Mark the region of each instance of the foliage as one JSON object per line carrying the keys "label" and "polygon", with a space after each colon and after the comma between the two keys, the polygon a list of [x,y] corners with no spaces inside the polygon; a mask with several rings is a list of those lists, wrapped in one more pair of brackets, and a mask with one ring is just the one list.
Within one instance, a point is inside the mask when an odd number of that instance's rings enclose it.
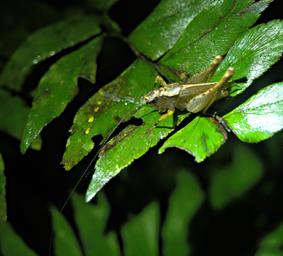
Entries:
{"label": "foliage", "polygon": [[[178,170],[176,177],[176,186],[168,200],[168,208],[165,218],[162,222],[158,202],[153,202],[148,205],[138,214],[129,218],[121,227],[121,233],[123,244],[123,254],[115,232],[108,229],[107,224],[110,212],[110,207],[104,195],[99,193],[97,204],[93,205],[85,203],[82,197],[75,194],[72,199],[72,204],[74,211],[74,218],[81,243],[77,239],[73,229],[61,212],[53,208],[52,215],[54,230],[54,251],[56,256],[63,255],[148,255],[160,255],[161,250],[165,256],[176,255],[193,255],[194,247],[188,240],[190,229],[193,219],[199,212],[205,200],[205,194],[201,187],[197,178],[186,170]],[[261,174],[261,162],[246,146],[240,145],[233,152],[235,162],[218,172],[211,170],[213,174],[211,178],[211,188],[209,192],[210,203],[213,208],[222,209],[249,191],[257,182]],[[8,223],[1,222],[0,242],[3,255],[36,255],[16,234]],[[255,255],[280,255],[280,248],[283,244],[282,237],[282,228],[280,225],[277,229],[264,236]],[[250,166],[254,166],[252,170],[248,168],[241,173],[236,171],[235,166],[238,160],[250,162]],[[162,248],[159,247],[159,239],[162,239]],[[251,182],[245,181],[247,176]],[[248,175],[244,172],[248,170]],[[226,194],[222,194],[224,189]]]}
{"label": "foliage", "polygon": [[[41,151],[41,135],[44,128],[57,118],[62,118],[68,108],[76,99],[83,84],[91,88],[92,95],[84,96],[86,100],[75,112],[61,163],[69,171],[89,155],[92,163],[98,155],[85,197],[89,202],[108,182],[154,147],[159,147],[160,154],[173,147],[184,150],[194,157],[195,162],[200,163],[219,150],[233,135],[243,142],[258,143],[270,138],[283,128],[283,81],[267,82],[257,79],[279,61],[283,51],[283,20],[274,20],[253,26],[272,0],[161,0],[148,16],[127,36],[110,15],[111,9],[119,1],[85,0],[86,9],[71,9],[58,12],[35,2],[31,4],[36,10],[36,17],[48,12],[50,19],[43,17],[39,25],[31,25],[37,21],[23,22],[13,31],[6,23],[8,14],[2,15],[0,29],[6,36],[0,43],[0,131],[21,141],[20,149],[23,154],[30,148]],[[212,211],[219,212],[244,196],[260,182],[263,175],[263,160],[242,144],[236,144],[232,151],[232,164],[212,164],[209,169],[208,190],[204,190],[198,179],[186,170],[178,171],[175,189],[168,199],[168,206],[165,218],[157,201],[154,201],[138,214],[119,227],[118,233],[109,228],[110,208],[105,197],[101,193],[95,206],[85,204],[80,196],[74,195],[72,201],[77,231],[72,228],[61,212],[52,207],[55,255],[164,255],[193,255],[194,247],[190,239],[190,231],[193,218],[199,214],[206,198]],[[229,84],[229,100],[213,104],[216,116],[210,108],[208,113],[194,114],[180,111],[161,121],[161,114],[151,106],[144,103],[143,96],[156,88],[156,77],[161,74],[168,82],[181,82],[184,76],[196,77],[205,74],[212,60],[219,55],[225,57],[210,78],[210,82],[219,82],[229,67],[233,67],[235,72]],[[3,255],[37,255],[15,234],[7,220],[5,190],[6,181],[2,156],[0,156],[0,244]],[[109,38],[125,43],[134,56],[134,60],[111,81],[101,83],[98,78],[104,76],[103,69],[108,64],[101,56]],[[282,226],[278,226],[258,243],[257,255],[280,255]],[[270,147],[270,154],[277,156],[274,161],[281,161],[280,146]],[[19,22],[11,19],[11,27]],[[122,243],[118,242],[120,234]]]}
{"label": "foliage", "polygon": [[[91,152],[95,145],[92,138],[97,135],[102,135],[105,142],[110,134],[122,123],[135,118],[142,119],[142,126],[130,125],[109,141],[100,153],[93,178],[87,192],[87,200],[91,199],[106,183],[132,162],[176,129],[168,128],[159,128],[159,126],[172,126],[172,120],[168,119],[157,125],[160,115],[142,104],[141,97],[154,88],[154,81],[158,72],[169,75],[181,71],[193,75],[205,69],[216,55],[228,54],[214,74],[211,81],[218,81],[227,69],[232,66],[235,70],[231,87],[231,95],[235,96],[249,87],[255,79],[265,72],[273,64],[280,59],[283,49],[283,34],[282,23],[279,19],[250,28],[270,2],[270,0],[263,0],[256,2],[246,0],[242,1],[176,1],[162,1],[144,21],[126,39],[137,54],[137,60],[112,82],[103,87],[96,93],[80,108],[75,117],[62,162],[66,170],[70,169]],[[21,149],[24,153],[44,127],[63,112],[69,102],[73,100],[78,90],[78,78],[84,78],[95,84],[96,78],[96,59],[103,43],[100,25],[105,24],[105,19],[98,16],[82,15],[70,18],[36,31],[16,50],[2,71],[0,78],[0,83],[7,88],[19,91],[27,76],[34,66],[66,49],[70,49],[68,53],[55,62],[42,77],[33,95],[33,105],[28,115],[21,143]],[[223,118],[229,128],[244,142],[257,142],[267,138],[282,129],[281,96],[282,83],[278,83],[265,88],[242,105],[226,114]],[[198,117],[167,139],[158,152],[162,153],[167,147],[176,147],[184,149],[194,156],[196,161],[200,162],[218,150],[227,138],[227,134],[220,124],[212,119]],[[110,7],[113,1],[106,6],[94,1],[89,5],[97,5],[99,10],[105,10]],[[261,115],[273,120],[267,125]],[[245,77],[247,82],[237,82]],[[178,116],[179,122],[186,117]],[[141,55],[147,56],[148,60],[143,59]],[[16,68],[18,74],[13,74]],[[146,136],[147,140],[142,139]]]}

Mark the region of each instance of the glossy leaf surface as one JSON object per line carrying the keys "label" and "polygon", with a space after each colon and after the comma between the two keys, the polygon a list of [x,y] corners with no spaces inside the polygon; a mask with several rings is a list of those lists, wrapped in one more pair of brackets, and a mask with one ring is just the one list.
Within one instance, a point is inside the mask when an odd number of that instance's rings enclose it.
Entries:
{"label": "glossy leaf surface", "polygon": [[165,0],[160,2],[160,3],[153,11],[132,33],[129,38],[131,43],[135,46],[136,49],[152,59],[155,60],[161,56],[173,46],[196,15],[202,10],[214,4],[214,0]]}
{"label": "glossy leaf surface", "polygon": [[220,146],[226,141],[227,135],[223,127],[215,120],[208,118],[201,117],[197,117],[191,122],[183,128],[170,137],[162,146],[159,150],[159,153],[163,153],[167,148],[174,147],[184,150],[194,156],[196,162],[200,162],[217,151]]}
{"label": "glossy leaf surface", "polygon": [[157,144],[159,140],[167,136],[173,129],[173,118],[168,118],[159,123],[158,120],[161,115],[150,107],[146,106],[135,114],[135,118],[142,118],[143,124],[139,126],[131,125],[126,128],[119,134],[107,143],[101,153],[95,167],[95,172],[87,191],[86,198],[87,201],[91,200],[95,195],[108,181],[114,177],[123,169],[132,163],[136,159],[140,157],[148,151],[149,149]]}
{"label": "glossy leaf surface", "polygon": [[236,84],[232,91],[235,91],[234,95],[238,94],[248,87],[253,81],[255,79],[262,75],[272,65],[280,59],[283,51],[283,21],[278,20],[274,20],[267,23],[256,26],[245,33],[242,37],[238,39],[228,53],[224,60],[219,67],[213,79],[216,81],[220,79],[228,67],[235,67],[235,73],[232,80],[247,78],[246,83]]}
{"label": "glossy leaf surface", "polygon": [[283,83],[281,82],[266,87],[261,90],[255,95],[229,113],[224,116],[225,121],[239,139],[245,142],[249,142],[253,143],[262,141],[270,137],[275,133],[279,131],[283,128]]}
{"label": "glossy leaf surface", "polygon": [[67,48],[75,45],[87,39],[96,34],[100,33],[100,29],[97,20],[94,16],[79,16],[49,26],[39,30],[27,38],[27,39],[14,53],[4,68],[4,69],[0,76],[0,84],[8,87],[14,90],[19,91],[26,77],[31,70],[33,66],[46,59]]}
{"label": "glossy leaf surface", "polygon": [[62,58],[59,61],[52,65],[45,75],[40,80],[39,85],[35,93],[32,109],[29,113],[27,123],[24,132],[21,147],[22,152],[25,152],[34,139],[36,138],[44,126],[57,117],[63,112],[67,104],[74,98],[77,93],[78,89],[77,85],[79,76],[87,79],[94,83],[96,75],[96,58],[101,46],[101,38],[96,38],[91,41],[77,50]]}
{"label": "glossy leaf surface", "polygon": [[121,121],[125,122],[135,113],[138,107],[140,107],[140,97],[153,88],[156,72],[149,64],[139,60],[134,63],[117,78],[112,82],[105,86],[90,98],[80,109],[77,113],[74,119],[73,125],[71,129],[71,134],[68,140],[62,162],[63,162],[65,169],[69,170],[93,149],[94,145],[92,138],[97,135],[102,135],[105,139],[111,131],[116,128]]}
{"label": "glossy leaf surface", "polygon": [[224,55],[234,43],[236,39],[252,25],[253,25],[261,13],[268,5],[272,1],[265,0],[254,3],[249,0],[237,0],[233,1],[214,1],[213,5],[199,13],[185,29],[182,35],[174,46],[160,61],[161,64],[174,69],[184,71],[190,74],[194,74],[202,70],[209,65],[215,56],[220,55]]}

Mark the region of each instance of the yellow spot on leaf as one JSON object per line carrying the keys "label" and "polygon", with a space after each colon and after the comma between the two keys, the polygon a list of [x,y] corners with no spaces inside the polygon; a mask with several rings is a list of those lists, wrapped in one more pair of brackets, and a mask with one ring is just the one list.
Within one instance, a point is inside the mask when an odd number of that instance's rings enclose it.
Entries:
{"label": "yellow spot on leaf", "polygon": [[87,128],[85,131],[86,136],[88,133],[89,135],[90,129],[90,128]]}
{"label": "yellow spot on leaf", "polygon": [[71,165],[67,164],[65,164],[64,168],[67,172],[68,171],[72,168]]}
{"label": "yellow spot on leaf", "polygon": [[97,103],[99,105],[103,104],[101,103],[103,102],[99,100]]}
{"label": "yellow spot on leaf", "polygon": [[94,110],[94,112],[98,112],[99,111],[99,107],[96,107]]}
{"label": "yellow spot on leaf", "polygon": [[90,116],[88,120],[88,123],[92,123],[94,120],[94,116]]}

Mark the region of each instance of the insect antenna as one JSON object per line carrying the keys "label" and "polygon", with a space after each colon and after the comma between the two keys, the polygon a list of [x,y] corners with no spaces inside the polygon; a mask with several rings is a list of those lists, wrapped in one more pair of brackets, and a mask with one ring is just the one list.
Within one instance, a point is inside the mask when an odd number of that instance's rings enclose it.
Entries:
{"label": "insect antenna", "polygon": [[129,103],[135,104],[138,107],[140,107],[145,104],[143,97],[137,98],[129,96],[126,96],[120,97],[112,93],[106,92],[104,92],[104,96],[109,99],[110,99],[115,102],[121,102],[126,104]]}
{"label": "insect antenna", "polygon": [[[84,178],[86,177],[89,170],[92,165],[97,158],[100,153],[100,152],[103,147],[107,142],[116,130],[124,120],[125,119],[120,119],[116,125],[103,139],[101,143],[101,145],[99,149],[93,157],[87,166],[84,170],[82,174],[76,182],[70,193],[69,193],[67,197],[64,201],[62,205],[59,210],[60,213],[62,213],[71,199],[75,192],[75,191],[78,187]],[[49,251],[48,255],[51,256],[53,244],[54,234],[54,232],[53,227],[50,234],[49,249]]]}

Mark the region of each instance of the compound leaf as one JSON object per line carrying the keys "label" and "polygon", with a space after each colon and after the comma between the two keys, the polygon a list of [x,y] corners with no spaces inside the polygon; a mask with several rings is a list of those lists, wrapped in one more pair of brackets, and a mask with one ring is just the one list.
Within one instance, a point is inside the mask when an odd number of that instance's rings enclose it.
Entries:
{"label": "compound leaf", "polygon": [[25,42],[14,53],[4,68],[0,76],[0,84],[8,87],[19,92],[26,77],[31,70],[33,66],[46,59],[67,48],[75,45],[97,34],[101,31],[98,25],[97,18],[93,16],[77,16],[51,25],[44,28],[40,29],[27,38]]}
{"label": "compound leaf", "polygon": [[182,35],[174,46],[160,61],[160,63],[172,69],[186,72],[192,75],[204,69],[216,55],[224,55],[234,43],[236,39],[252,25],[255,23],[260,14],[268,5],[272,1],[268,0],[264,0],[256,2],[248,0],[236,0],[234,1],[213,1],[213,5],[208,6],[194,18],[184,31]]}
{"label": "compound leaf", "polygon": [[90,98],[80,109],[77,113],[74,119],[73,125],[71,129],[71,135],[68,140],[62,162],[66,170],[70,169],[75,165],[94,148],[94,144],[92,138],[97,135],[102,135],[105,139],[121,121],[127,121],[136,111],[140,103],[141,96],[142,96],[153,88],[155,78],[157,73],[152,66],[141,60],[137,60],[115,80],[105,86]]}
{"label": "compound leaf", "polygon": [[83,77],[95,83],[96,69],[96,58],[100,48],[102,39],[99,37],[92,40],[77,50],[63,57],[59,61],[52,65],[45,75],[41,79],[35,93],[32,109],[29,113],[27,123],[25,128],[21,145],[21,151],[25,152],[34,139],[36,138],[44,126],[57,117],[63,112],[66,106],[75,96],[78,90],[77,84],[79,77]]}
{"label": "compound leaf", "polygon": [[163,0],[153,11],[132,33],[129,38],[130,42],[134,45],[136,49],[152,59],[155,60],[161,56],[171,48],[176,42],[188,25],[199,12],[204,9],[209,7],[214,4],[215,0]]}
{"label": "compound leaf", "polygon": [[108,181],[114,177],[123,169],[132,163],[136,159],[140,157],[148,151],[152,147],[156,145],[160,139],[166,137],[169,133],[173,131],[173,118],[168,118],[164,120],[156,127],[160,114],[148,106],[145,106],[136,113],[134,117],[143,119],[143,124],[139,126],[131,125],[127,127],[119,134],[108,142],[102,149],[98,160],[95,167],[95,171],[87,191],[86,198],[87,201],[91,200],[95,195]]}

